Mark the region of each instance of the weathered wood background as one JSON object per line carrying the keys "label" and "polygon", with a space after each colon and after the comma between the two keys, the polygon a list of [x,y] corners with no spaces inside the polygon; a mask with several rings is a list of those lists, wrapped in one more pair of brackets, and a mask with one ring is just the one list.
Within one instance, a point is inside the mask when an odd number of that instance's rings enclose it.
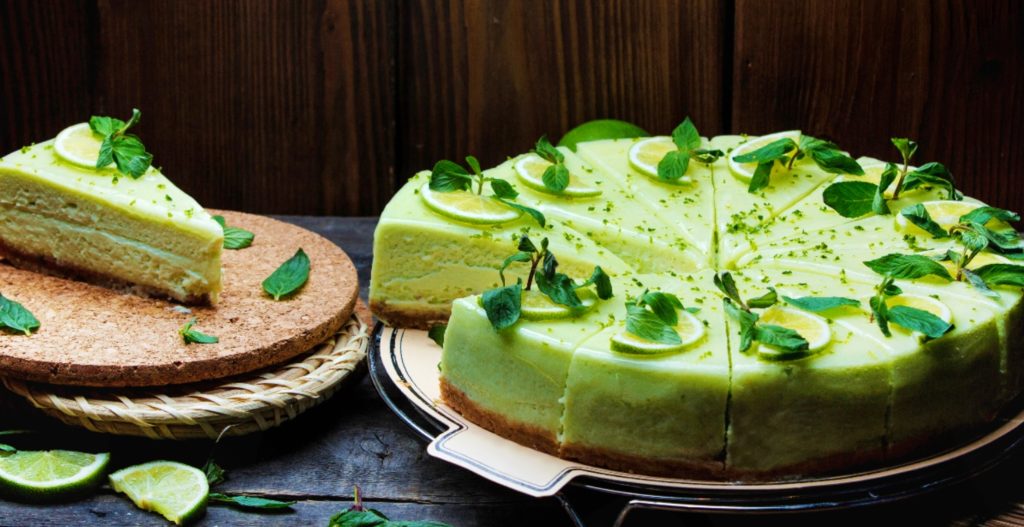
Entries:
{"label": "weathered wood background", "polygon": [[46,138],[94,113],[126,116],[135,105],[145,113],[138,131],[169,176],[207,206],[270,213],[376,215],[403,179],[438,160],[474,154],[490,164],[527,149],[541,133],[556,137],[583,120],[610,116],[633,121],[656,133],[664,133],[689,114],[706,135],[798,128],[834,140],[854,153],[892,157],[889,136],[909,136],[921,142],[920,160],[940,160],[951,167],[966,192],[1000,206],[1024,211],[1024,81],[1024,2],[1011,0],[249,0],[10,0],[0,3],[0,149],[6,151]]}

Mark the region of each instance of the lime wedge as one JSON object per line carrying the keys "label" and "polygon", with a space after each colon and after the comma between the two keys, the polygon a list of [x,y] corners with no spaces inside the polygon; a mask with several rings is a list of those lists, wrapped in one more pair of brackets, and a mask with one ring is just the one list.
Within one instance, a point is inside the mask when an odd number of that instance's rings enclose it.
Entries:
{"label": "lime wedge", "polygon": [[521,216],[519,212],[498,202],[497,200],[468,191],[440,192],[431,191],[427,182],[420,189],[420,194],[425,204],[435,212],[467,223],[480,224],[496,224],[515,220]]}
{"label": "lime wedge", "polygon": [[516,162],[514,166],[517,175],[524,185],[540,192],[571,197],[590,197],[600,195],[602,190],[581,183],[576,175],[570,173],[569,184],[563,191],[557,192],[548,189],[543,182],[543,175],[547,168],[553,165],[534,154],[525,156]]}
{"label": "lime wedge", "polygon": [[61,450],[49,451],[20,451],[0,458],[0,488],[18,497],[29,499],[47,500],[76,494],[96,486],[101,480],[109,460],[109,453],[94,454]]}
{"label": "lime wedge", "polygon": [[[927,211],[932,220],[946,230],[958,223],[960,217],[981,206],[981,204],[961,201],[938,200],[921,203]],[[907,218],[901,214],[895,214],[896,227],[901,231],[920,236],[931,236],[928,232],[909,222]]]}
{"label": "lime wedge", "polygon": [[558,146],[566,146],[575,152],[577,143],[590,141],[625,138],[644,137],[649,135],[646,131],[634,124],[620,120],[610,119],[600,119],[586,122],[577,126],[565,134],[558,142]]}
{"label": "lime wedge", "polygon": [[573,308],[555,303],[546,295],[539,291],[531,289],[523,293],[521,304],[521,316],[528,320],[547,320],[568,318],[578,316],[595,305],[597,297],[591,290],[587,289],[578,290],[577,293],[583,305],[577,308]]}
{"label": "lime wedge", "polygon": [[108,478],[114,490],[125,494],[141,509],[156,512],[175,524],[182,525],[199,517],[205,512],[209,488],[206,475],[198,469],[184,464],[170,461],[156,461],[129,467],[113,473]]}
{"label": "lime wedge", "polygon": [[95,168],[96,163],[99,156],[99,152],[102,141],[97,135],[93,133],[88,123],[80,123],[66,128],[57,135],[54,142],[54,148],[59,157],[73,164],[87,168]]}
{"label": "lime wedge", "polygon": [[828,345],[832,337],[831,329],[826,319],[817,315],[796,309],[776,305],[767,309],[760,317],[760,323],[780,326],[795,331],[808,342],[810,352],[818,351]]}
{"label": "lime wedge", "polygon": [[750,181],[757,167],[757,163],[737,163],[733,159],[738,156],[754,151],[779,139],[788,138],[798,143],[801,136],[801,132],[797,130],[791,130],[772,134],[751,139],[735,148],[728,156],[728,162],[731,172],[738,178],[744,181]]}
{"label": "lime wedge", "polygon": [[625,331],[615,334],[610,340],[612,350],[624,353],[635,354],[657,354],[681,351],[699,341],[704,335],[704,326],[695,316],[686,311],[680,311],[679,316],[679,323],[674,327],[680,336],[682,342],[678,344],[667,344],[655,342],[641,338]]}

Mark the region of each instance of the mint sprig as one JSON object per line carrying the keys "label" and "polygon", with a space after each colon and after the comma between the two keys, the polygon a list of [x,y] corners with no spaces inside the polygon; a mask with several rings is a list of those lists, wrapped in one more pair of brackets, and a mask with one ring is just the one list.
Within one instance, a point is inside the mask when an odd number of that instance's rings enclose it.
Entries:
{"label": "mint sprig", "polygon": [[953,280],[946,268],[934,260],[923,255],[908,255],[896,253],[891,253],[876,259],[863,262],[869,268],[881,275],[899,279],[915,279],[931,275],[949,280]]}
{"label": "mint sprig", "polygon": [[354,503],[352,507],[331,517],[329,521],[328,527],[453,527],[447,523],[428,521],[391,521],[382,513],[376,510],[364,507],[361,500],[360,489],[356,485],[354,493]]}
{"label": "mint sprig", "polygon": [[107,167],[113,162],[116,166],[118,171],[135,179],[141,177],[151,165],[153,157],[146,149],[142,142],[136,135],[126,132],[141,120],[141,112],[137,109],[133,109],[131,118],[126,122],[116,118],[100,116],[92,116],[89,121],[90,129],[103,137],[95,167],[99,169]]}
{"label": "mint sprig", "polygon": [[223,248],[231,250],[238,250],[249,247],[254,240],[254,233],[240,228],[228,226],[224,217],[219,215],[216,215],[211,218],[220,225],[224,234]]}
{"label": "mint sprig", "polygon": [[863,169],[854,159],[842,152],[836,144],[802,134],[799,143],[790,138],[781,138],[751,152],[733,157],[736,163],[758,163],[748,187],[748,192],[756,192],[769,185],[770,175],[777,161],[790,171],[796,161],[809,156],[818,167],[829,173],[863,175]]}
{"label": "mint sprig", "polygon": [[186,345],[194,343],[199,344],[211,344],[218,343],[219,341],[218,337],[203,333],[193,328],[193,327],[197,322],[197,318],[192,318],[179,329],[179,333]]}
{"label": "mint sprig", "polygon": [[775,349],[772,351],[758,354],[765,358],[775,360],[790,360],[806,356],[809,350],[809,343],[794,330],[771,324],[759,324],[760,316],[751,309],[761,309],[770,307],[778,302],[778,295],[773,287],[764,295],[744,301],[740,294],[733,278],[729,272],[723,272],[715,275],[713,279],[715,286],[724,294],[723,307],[727,314],[740,324],[740,351],[746,353],[752,346],[753,342],[758,341]]}
{"label": "mint sprig", "polygon": [[851,298],[827,296],[819,297],[808,296],[795,298],[786,296],[782,296],[783,301],[790,305],[802,310],[817,313],[831,310],[836,308],[849,306],[854,307],[860,306],[860,301]]}
{"label": "mint sprig", "polygon": [[[227,504],[242,509],[254,511],[287,509],[292,507],[297,502],[293,501],[283,501],[255,496],[241,495],[234,495],[212,492],[207,495],[211,502]],[[208,483],[210,487],[220,484],[226,480],[226,471],[217,464],[211,456],[201,469],[206,475]]]}
{"label": "mint sprig", "polygon": [[883,276],[883,280],[876,288],[876,293],[869,301],[873,319],[885,337],[891,337],[890,323],[894,323],[910,330],[920,332],[928,338],[937,338],[951,330],[953,326],[931,313],[920,309],[900,305],[889,308],[886,298],[903,294],[902,290],[895,284],[895,279],[913,279],[931,275],[939,276],[951,280],[948,271],[932,259],[918,255],[889,254],[881,258],[864,263],[870,268]]}
{"label": "mint sprig", "polygon": [[534,152],[541,158],[551,163],[551,166],[547,167],[542,175],[542,181],[545,187],[552,192],[559,193],[565,190],[568,186],[570,179],[570,173],[564,162],[564,155],[553,145],[549,141],[546,136],[541,136],[535,144]]}
{"label": "mint sprig", "polygon": [[275,300],[279,300],[296,292],[307,282],[310,271],[310,260],[307,254],[300,248],[293,256],[279,267],[267,278],[262,283],[263,290]]}
{"label": "mint sprig", "polygon": [[686,117],[673,131],[671,137],[677,149],[668,152],[659,162],[657,168],[657,175],[660,180],[671,182],[677,181],[686,174],[691,159],[696,159],[701,162],[709,165],[725,155],[720,149],[700,149],[702,140],[698,131],[690,118]]}
{"label": "mint sprig", "polygon": [[473,156],[467,156],[465,159],[469,169],[449,160],[439,160],[432,169],[429,181],[429,187],[432,191],[443,192],[469,191],[481,196],[488,183],[492,191],[491,198],[515,210],[528,214],[542,227],[546,226],[546,218],[540,211],[518,203],[514,201],[519,195],[512,184],[504,180],[485,176],[477,159]]}
{"label": "mint sprig", "polygon": [[658,291],[644,291],[638,298],[626,301],[627,316],[625,324],[626,332],[648,341],[669,345],[680,344],[682,340],[675,327],[679,322],[679,311],[685,309],[682,303],[676,295]]}
{"label": "mint sprig", "polygon": [[25,335],[29,335],[40,328],[40,322],[32,313],[21,304],[5,297],[0,293],[0,329],[21,333]]}

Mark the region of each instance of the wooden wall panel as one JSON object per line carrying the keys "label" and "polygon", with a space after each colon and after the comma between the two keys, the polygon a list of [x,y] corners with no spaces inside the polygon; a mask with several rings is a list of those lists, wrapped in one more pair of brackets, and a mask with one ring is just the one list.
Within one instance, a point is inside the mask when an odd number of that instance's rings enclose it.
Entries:
{"label": "wooden wall panel", "polygon": [[93,61],[95,10],[88,0],[69,0],[57,2],[38,2],[34,0],[14,0],[0,3],[0,102],[0,156],[27,144],[51,138],[66,125],[83,120],[81,115],[87,115],[91,105],[95,65]]}
{"label": "wooden wall panel", "polygon": [[399,6],[398,109],[399,179],[403,179],[441,158],[460,159],[471,153],[487,164],[496,164],[508,156],[528,150],[539,136],[546,133],[554,141],[575,124],[594,118],[614,117],[635,122],[653,132],[667,132],[689,114],[704,133],[723,132],[726,95],[722,83],[729,73],[726,67],[724,37],[726,14],[721,1],[645,1],[526,0],[511,2],[503,0],[408,0]]}
{"label": "wooden wall panel", "polygon": [[1024,2],[1006,1],[775,0],[735,0],[735,45],[731,126],[734,131],[755,133],[794,128],[833,139],[854,153],[892,159],[898,155],[888,142],[891,136],[907,136],[920,141],[919,161],[941,161],[952,169],[963,191],[998,206],[1024,211],[1024,61]]}

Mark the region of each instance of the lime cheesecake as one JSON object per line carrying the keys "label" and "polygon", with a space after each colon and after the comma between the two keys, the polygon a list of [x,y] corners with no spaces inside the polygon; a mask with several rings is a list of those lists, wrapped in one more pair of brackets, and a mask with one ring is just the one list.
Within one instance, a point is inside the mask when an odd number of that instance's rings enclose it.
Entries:
{"label": "lime cheesecake", "polygon": [[[16,265],[83,278],[188,303],[216,303],[221,287],[221,254],[224,230],[195,200],[172,184],[144,155],[125,160],[115,146],[111,164],[97,168],[103,136],[84,122],[66,129],[55,139],[24,147],[0,159],[0,254]],[[122,134],[137,118],[121,128],[112,132]],[[121,163],[137,163],[125,168]]]}
{"label": "lime cheesecake", "polygon": [[[440,375],[444,402],[487,429],[540,450],[593,465],[652,474],[732,480],[763,480],[829,473],[891,462],[946,446],[978,432],[1019,395],[1024,377],[1024,251],[1012,224],[1019,217],[962,195],[940,163],[911,164],[916,144],[894,138],[901,160],[854,159],[835,145],[793,130],[765,136],[701,137],[687,119],[671,136],[585,141],[555,153],[541,145],[490,170],[431,171],[417,174],[387,206],[376,235],[371,302],[385,322],[418,329],[446,321]],[[421,191],[433,188],[453,203],[470,202],[475,206],[432,207]],[[478,183],[448,184],[454,178]]]}

